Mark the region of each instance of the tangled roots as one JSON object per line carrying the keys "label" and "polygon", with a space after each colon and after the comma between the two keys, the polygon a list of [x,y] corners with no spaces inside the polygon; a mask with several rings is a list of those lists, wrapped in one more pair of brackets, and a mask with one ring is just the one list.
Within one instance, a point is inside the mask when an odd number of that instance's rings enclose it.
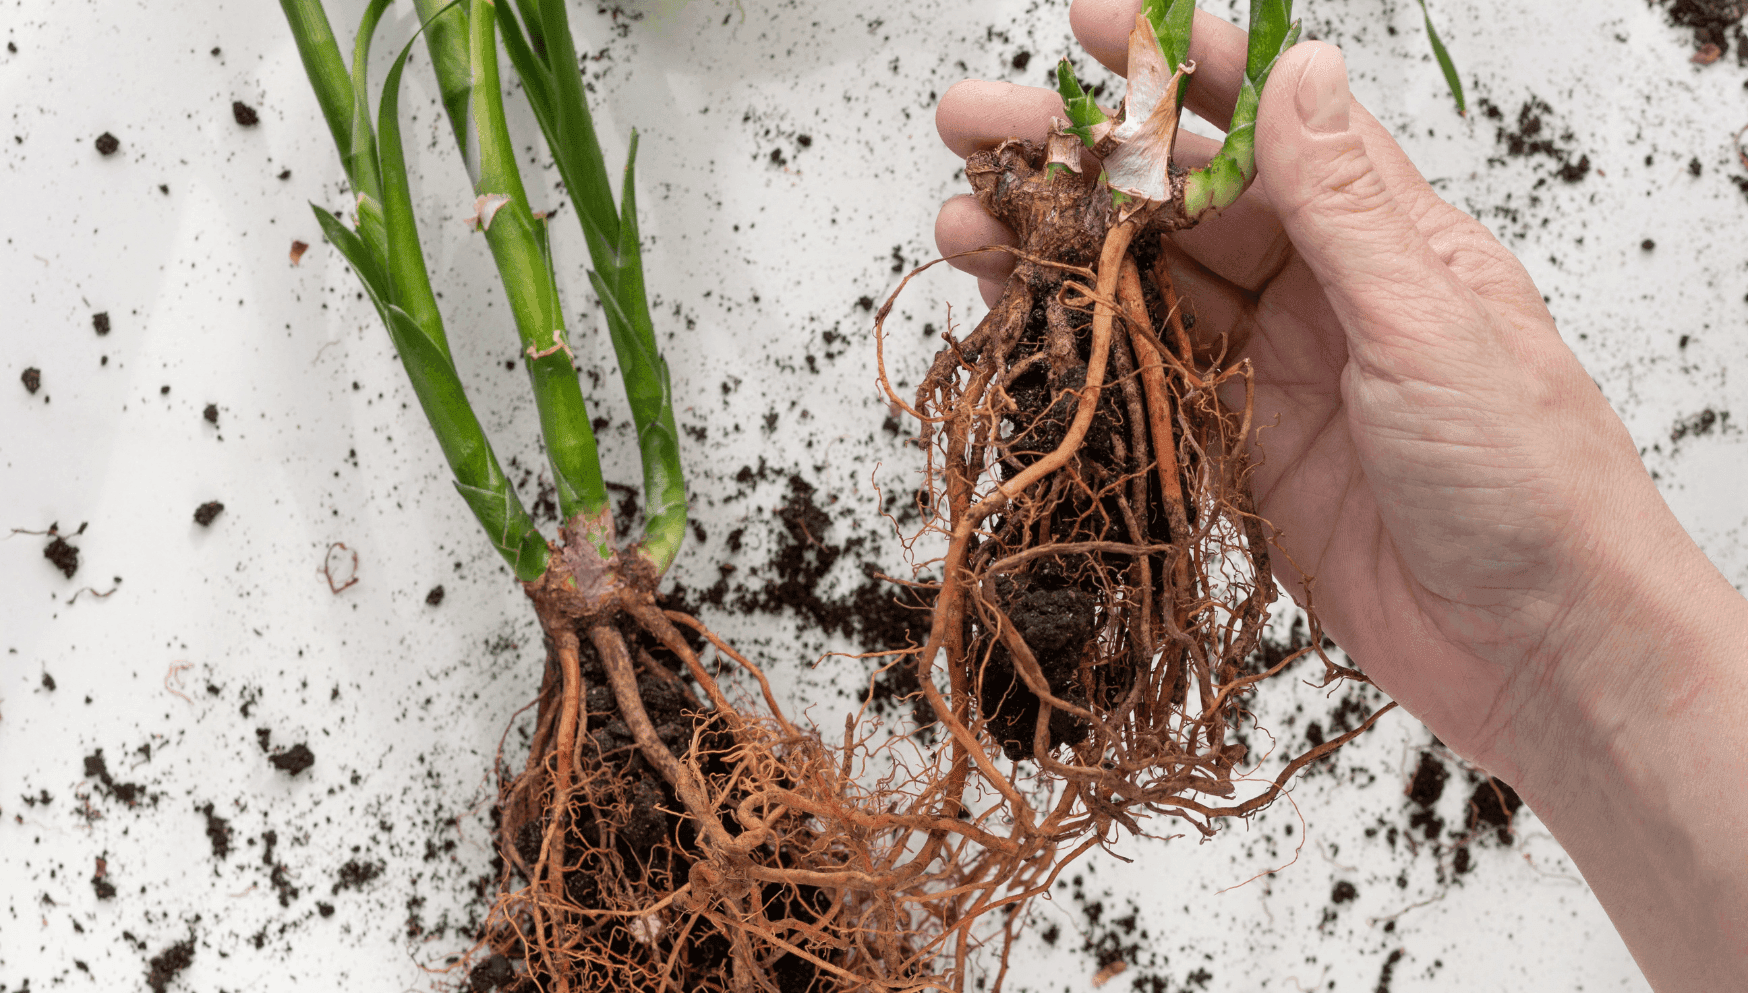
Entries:
{"label": "tangled roots", "polygon": [[[473,989],[659,991],[963,991],[973,980],[973,951],[993,937],[1002,951],[992,985],[999,990],[1022,911],[1073,859],[1153,814],[1183,819],[1210,836],[1221,819],[1249,816],[1272,802],[1295,772],[1367,730],[1391,704],[1350,732],[1311,748],[1243,799],[1245,747],[1228,739],[1253,691],[1322,642],[1312,616],[1312,646],[1265,667],[1255,660],[1274,593],[1270,533],[1251,500],[1252,379],[1240,342],[1200,337],[1163,264],[1163,233],[1186,221],[1171,209],[1115,214],[1108,191],[1089,176],[1049,175],[1039,146],[1013,141],[967,162],[982,205],[1020,235],[1017,266],[1003,297],[969,336],[951,336],[909,405],[881,378],[892,401],[917,418],[928,457],[924,528],[948,539],[933,611],[927,644],[898,653],[943,741],[935,749],[852,715],[837,741],[790,723],[759,669],[686,615],[661,611],[634,560],[587,563],[568,534],[565,559],[529,589],[548,635],[549,659],[527,768],[502,784],[499,807],[500,895],[485,928],[492,956],[472,971]],[[732,702],[702,657],[707,643],[759,693],[751,704]],[[1327,678],[1365,678],[1323,657]]]}

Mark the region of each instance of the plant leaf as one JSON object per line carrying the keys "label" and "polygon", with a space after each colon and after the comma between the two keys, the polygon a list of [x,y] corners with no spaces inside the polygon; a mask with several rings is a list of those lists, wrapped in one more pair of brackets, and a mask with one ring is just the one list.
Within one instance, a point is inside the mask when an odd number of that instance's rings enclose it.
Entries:
{"label": "plant leaf", "polygon": [[[1142,10],[1154,29],[1168,71],[1175,72],[1176,68],[1188,60],[1195,9],[1195,0],[1147,0]],[[1178,93],[1178,104],[1181,108],[1188,89],[1183,86]]]}
{"label": "plant leaf", "polygon": [[1090,149],[1097,141],[1092,128],[1108,121],[1108,117],[1096,104],[1093,98],[1081,87],[1068,60],[1064,57],[1057,66],[1058,90],[1065,104],[1069,121],[1068,132],[1078,136],[1084,145]]}
{"label": "plant leaf", "polygon": [[1446,48],[1435,29],[1427,11],[1425,0],[1420,0],[1424,21],[1433,52],[1456,104],[1460,116],[1466,116],[1466,102],[1459,74]]}
{"label": "plant leaf", "polygon": [[1292,0],[1251,0],[1246,70],[1246,77],[1254,81],[1264,74],[1282,49],[1292,21],[1291,12]]}

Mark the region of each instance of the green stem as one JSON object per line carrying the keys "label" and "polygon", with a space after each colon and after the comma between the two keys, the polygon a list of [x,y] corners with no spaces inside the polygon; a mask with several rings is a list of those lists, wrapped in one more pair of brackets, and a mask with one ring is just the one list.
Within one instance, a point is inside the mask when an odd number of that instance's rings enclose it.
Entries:
{"label": "green stem", "polygon": [[610,532],[610,507],[587,410],[570,353],[543,223],[534,219],[515,159],[515,150],[507,129],[498,74],[494,7],[486,0],[473,0],[469,20],[469,60],[471,68],[467,152],[476,194],[492,201],[505,198],[484,226],[515,321],[529,370],[562,512],[568,524],[584,517],[581,530],[593,536],[597,549],[605,558],[614,552],[605,536]]}
{"label": "green stem", "polygon": [[[464,391],[448,349],[442,322],[428,279],[414,221],[398,124],[398,89],[410,45],[394,63],[385,82],[379,119],[380,143],[360,144],[360,136],[371,136],[362,66],[368,61],[371,33],[385,3],[372,3],[355,47],[355,73],[348,75],[318,0],[283,0],[286,14],[325,113],[333,106],[329,121],[338,148],[349,165],[368,162],[380,181],[376,240],[348,229],[337,217],[318,207],[314,211],[328,238],[352,265],[380,315],[454,475],[455,484],[501,554],[523,582],[538,578],[545,570],[549,549],[505,476]],[[350,122],[344,129],[334,126],[341,119]],[[362,229],[367,214],[359,214]]]}

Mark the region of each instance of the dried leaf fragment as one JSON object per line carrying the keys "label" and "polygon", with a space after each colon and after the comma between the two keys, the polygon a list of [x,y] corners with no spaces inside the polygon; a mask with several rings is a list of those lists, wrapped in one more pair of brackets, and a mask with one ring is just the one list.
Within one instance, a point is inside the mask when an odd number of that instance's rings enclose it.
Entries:
{"label": "dried leaf fragment", "polygon": [[310,246],[307,243],[300,240],[294,240],[291,245],[289,256],[291,264],[295,266],[300,264],[301,259]]}
{"label": "dried leaf fragment", "polygon": [[474,205],[474,213],[464,221],[470,230],[483,231],[488,229],[492,220],[500,209],[510,202],[510,196],[503,194],[484,194],[476,198]]}
{"label": "dried leaf fragment", "polygon": [[1690,62],[1701,65],[1708,65],[1717,61],[1722,53],[1719,45],[1707,41],[1691,56]]}

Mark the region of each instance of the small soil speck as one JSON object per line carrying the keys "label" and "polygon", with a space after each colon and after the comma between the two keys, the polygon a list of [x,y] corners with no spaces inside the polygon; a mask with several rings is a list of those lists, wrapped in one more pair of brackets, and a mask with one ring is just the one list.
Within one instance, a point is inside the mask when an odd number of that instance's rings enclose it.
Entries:
{"label": "small soil speck", "polygon": [[318,902],[316,906],[320,916],[324,918],[331,917],[335,911],[334,905],[324,902]]}
{"label": "small soil speck", "polygon": [[240,101],[233,101],[232,106],[233,115],[237,124],[244,127],[251,127],[259,124],[259,116],[255,109]]}
{"label": "small soil speck", "polygon": [[57,535],[44,549],[43,555],[70,580],[76,573],[78,566],[79,549],[65,541],[65,539]]}
{"label": "small soil speck", "polygon": [[33,395],[37,393],[41,384],[41,370],[36,367],[27,367],[21,375],[21,381],[29,393]]}
{"label": "small soil speck", "polygon": [[205,833],[209,840],[214,858],[223,861],[231,851],[232,829],[228,820],[215,814],[213,804],[209,802],[195,809],[206,817]]}
{"label": "small soil speck", "polygon": [[284,751],[270,757],[269,762],[276,768],[295,776],[311,767],[315,761],[313,753],[305,743],[299,743]]}
{"label": "small soil speck", "polygon": [[1655,249],[1655,241],[1652,239],[1646,238],[1640,244],[1641,249],[1648,252]]}
{"label": "small soil speck", "polygon": [[106,859],[99,857],[95,859],[95,869],[91,881],[95,895],[101,900],[113,899],[116,895],[117,890],[113,883],[107,878],[107,870]]}
{"label": "small soil speck", "polygon": [[357,889],[381,875],[383,868],[381,864],[350,860],[340,869],[339,878],[332,888],[332,892],[336,894],[343,889]]}
{"label": "small soil speck", "polygon": [[865,311],[872,311],[875,301],[871,296],[864,295],[858,298],[857,305]]}
{"label": "small soil speck", "polygon": [[41,684],[44,689],[52,692],[57,689],[57,685],[53,677],[45,672],[41,678]]}
{"label": "small soil speck", "polygon": [[445,591],[443,586],[439,584],[433,587],[427,594],[425,598],[426,605],[437,606],[441,604],[445,596]]}
{"label": "small soil speck", "polygon": [[1012,57],[1011,64],[1014,69],[1020,71],[1024,71],[1028,66],[1033,53],[1027,51],[1021,51]]}
{"label": "small soil speck", "polygon": [[156,993],[164,993],[173,979],[181,972],[191,965],[195,950],[194,941],[190,938],[177,943],[150,960],[150,971],[147,977],[147,985]]}
{"label": "small soil speck", "polygon": [[276,177],[282,181],[290,179],[292,174],[290,168],[284,168]]}
{"label": "small soil speck", "polygon": [[95,141],[95,146],[100,155],[107,156],[114,154],[119,148],[119,141],[112,133],[104,132]]}
{"label": "small soil speck", "polygon": [[216,426],[218,424],[219,412],[217,405],[210,402],[204,409],[202,416],[208,422]]}
{"label": "small soil speck", "polygon": [[194,521],[201,526],[208,527],[224,509],[224,505],[217,500],[204,503],[197,508],[194,513]]}
{"label": "small soil speck", "polygon": [[1331,901],[1336,904],[1349,903],[1357,897],[1357,889],[1353,883],[1344,880],[1336,883],[1332,890]]}
{"label": "small soil speck", "polygon": [[110,318],[107,312],[99,312],[92,315],[91,319],[93,328],[95,332],[98,336],[105,336],[109,334],[111,329],[111,325]]}

